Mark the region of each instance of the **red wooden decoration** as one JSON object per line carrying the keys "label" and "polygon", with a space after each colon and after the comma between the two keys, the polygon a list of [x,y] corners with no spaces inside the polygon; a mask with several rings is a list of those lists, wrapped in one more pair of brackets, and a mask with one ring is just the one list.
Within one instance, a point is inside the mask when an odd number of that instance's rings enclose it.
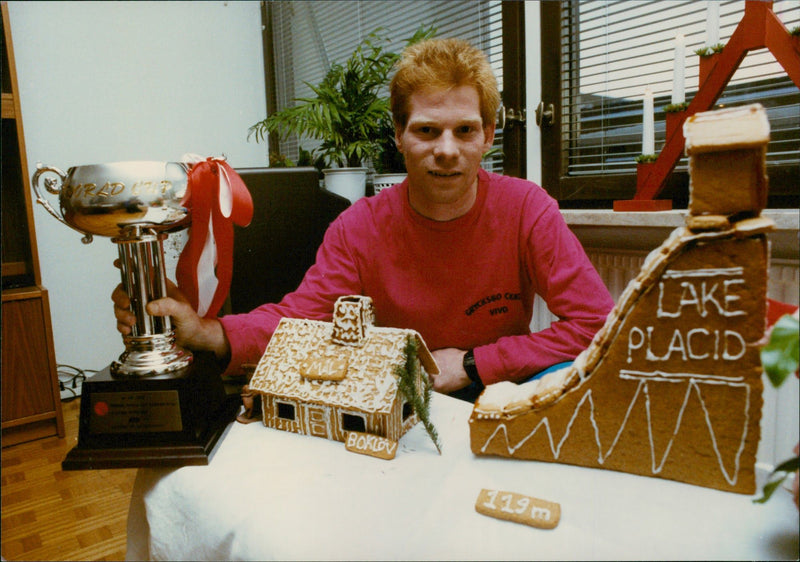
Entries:
{"label": "red wooden decoration", "polygon": [[684,120],[692,115],[712,108],[748,51],[761,48],[767,48],[797,87],[800,88],[800,38],[791,35],[772,10],[773,1],[747,0],[743,17],[722,52],[706,57],[701,57],[698,92],[687,108],[673,117],[668,116],[665,144],[656,161],[647,166],[637,166],[637,185],[634,200],[614,201],[614,211],[645,211],[671,209],[671,201],[665,200],[661,203],[654,204],[655,199],[662,190],[666,180],[683,154],[685,143],[682,127]]}

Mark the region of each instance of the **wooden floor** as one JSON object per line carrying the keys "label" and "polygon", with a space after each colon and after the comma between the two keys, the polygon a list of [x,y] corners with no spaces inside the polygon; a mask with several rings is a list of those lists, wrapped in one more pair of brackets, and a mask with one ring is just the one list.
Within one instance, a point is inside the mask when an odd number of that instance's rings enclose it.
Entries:
{"label": "wooden floor", "polygon": [[66,439],[51,437],[2,449],[0,480],[2,489],[0,546],[4,560],[124,560],[126,549],[126,535],[127,515],[136,469],[62,471],[60,465],[66,454],[77,443],[79,400],[63,403]]}

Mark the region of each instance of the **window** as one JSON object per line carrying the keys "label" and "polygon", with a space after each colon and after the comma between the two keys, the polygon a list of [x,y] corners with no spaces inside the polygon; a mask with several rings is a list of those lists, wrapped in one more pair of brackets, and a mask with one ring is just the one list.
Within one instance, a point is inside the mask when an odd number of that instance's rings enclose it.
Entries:
{"label": "window", "polygon": [[[268,89],[268,114],[284,108],[296,98],[308,95],[312,92],[306,83],[315,84],[321,80],[331,63],[344,61],[365,36],[380,27],[391,42],[391,47],[400,50],[409,36],[422,24],[436,26],[438,36],[464,38],[487,53],[503,91],[503,3],[498,0],[484,1],[464,0],[373,1],[359,0],[355,1],[286,1],[264,2],[266,83],[275,89]],[[279,151],[296,162],[300,146],[309,151],[314,147],[314,141],[291,139],[280,143]],[[484,167],[496,171],[502,171],[503,160],[500,154],[484,161]],[[497,129],[495,147],[503,147],[502,129]],[[270,151],[275,150],[277,140],[274,135],[270,140]]]}
{"label": "window", "polygon": [[342,413],[341,417],[342,423],[342,429],[345,431],[366,432],[366,422],[364,416],[355,414]]}
{"label": "window", "polygon": [[292,404],[281,402],[277,402],[277,414],[278,418],[294,421],[295,419],[295,406]]}
{"label": "window", "polygon": [[408,419],[414,412],[412,405],[408,402],[404,402],[402,408],[402,420],[404,421]]}
{"label": "window", "polygon": [[[683,35],[685,42],[685,98],[689,103],[698,89],[699,58],[694,51],[706,45],[707,2],[595,1],[542,2],[542,35],[543,59],[543,90],[546,101],[555,104],[556,125],[543,131],[544,187],[565,206],[610,206],[614,199],[631,199],[635,192],[635,157],[642,153],[642,100],[645,87],[650,87],[655,99],[655,153],[665,142],[665,108],[671,101],[676,36]],[[772,140],[768,148],[771,206],[797,206],[796,186],[800,180],[800,92],[767,48],[748,52],[717,101],[717,107],[758,102],[766,107],[772,130]],[[719,42],[725,44],[744,14],[744,1],[716,2],[720,13]],[[660,197],[672,198],[676,206],[685,206],[688,199],[688,180],[685,158],[679,162]],[[783,0],[774,2],[773,11],[789,30],[800,24],[800,2]]]}

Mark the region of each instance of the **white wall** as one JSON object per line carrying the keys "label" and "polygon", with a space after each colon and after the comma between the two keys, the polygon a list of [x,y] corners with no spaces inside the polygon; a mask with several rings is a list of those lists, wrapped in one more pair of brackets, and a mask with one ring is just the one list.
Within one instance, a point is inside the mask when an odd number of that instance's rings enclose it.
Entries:
{"label": "white wall", "polygon": [[[70,166],[126,160],[178,160],[187,151],[208,156],[225,154],[233,167],[264,166],[267,162],[267,146],[246,141],[248,127],[266,115],[259,2],[9,2],[9,6],[30,174],[38,162],[65,170]],[[89,246],[81,244],[81,235],[53,219],[39,204],[34,210],[43,282],[49,291],[57,362],[89,369],[102,369],[124,349],[116,327],[109,295],[120,279],[112,264],[118,252],[109,239],[97,237]]]}
{"label": "white wall", "polygon": [[535,121],[535,110],[542,98],[541,79],[540,1],[527,0],[525,4],[525,20],[526,94],[526,118],[527,179],[541,185],[542,177],[541,138],[540,130]]}

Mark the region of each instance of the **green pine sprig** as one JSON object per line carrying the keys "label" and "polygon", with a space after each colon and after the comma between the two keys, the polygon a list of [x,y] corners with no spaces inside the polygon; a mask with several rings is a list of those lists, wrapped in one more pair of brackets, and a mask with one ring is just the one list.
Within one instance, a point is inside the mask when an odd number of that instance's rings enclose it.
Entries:
{"label": "green pine sprig", "polygon": [[705,46],[697,49],[695,52],[698,56],[705,57],[720,53],[724,50],[725,45],[721,43],[716,44],[711,46]]}
{"label": "green pine sprig", "polygon": [[420,377],[423,383],[422,395],[417,390],[416,381],[419,375],[416,358],[418,350],[417,339],[409,336],[404,350],[406,361],[404,367],[398,366],[394,370],[398,378],[398,386],[403,396],[411,405],[440,454],[441,450],[438,433],[430,419],[430,404],[432,392],[432,384],[427,376]]}
{"label": "green pine sprig", "polygon": [[682,103],[669,104],[664,107],[664,113],[676,113],[684,111],[688,108],[689,104],[688,102],[680,102]]}

